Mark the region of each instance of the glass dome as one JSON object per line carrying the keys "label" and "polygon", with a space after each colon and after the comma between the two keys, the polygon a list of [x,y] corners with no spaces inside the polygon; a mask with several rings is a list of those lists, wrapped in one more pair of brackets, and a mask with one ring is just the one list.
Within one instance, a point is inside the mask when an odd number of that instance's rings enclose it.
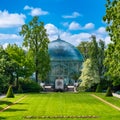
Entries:
{"label": "glass dome", "polygon": [[61,40],[59,37],[58,39],[53,41],[49,43],[48,48],[49,53],[51,60],[72,60],[83,61],[83,57],[79,51],[78,51],[76,47],[75,47],[69,43],[64,41],[65,40]]}

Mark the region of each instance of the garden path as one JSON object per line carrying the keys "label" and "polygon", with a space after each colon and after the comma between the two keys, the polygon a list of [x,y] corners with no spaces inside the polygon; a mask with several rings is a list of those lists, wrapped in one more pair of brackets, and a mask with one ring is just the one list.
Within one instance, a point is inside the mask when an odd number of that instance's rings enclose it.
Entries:
{"label": "garden path", "polygon": [[99,97],[94,94],[92,94],[92,96],[98,99],[106,104],[107,104],[112,107],[120,111],[120,107],[118,107],[114,105],[109,102],[108,102],[105,100]]}
{"label": "garden path", "polygon": [[113,96],[120,98],[120,95],[115,93],[113,93],[112,92]]}

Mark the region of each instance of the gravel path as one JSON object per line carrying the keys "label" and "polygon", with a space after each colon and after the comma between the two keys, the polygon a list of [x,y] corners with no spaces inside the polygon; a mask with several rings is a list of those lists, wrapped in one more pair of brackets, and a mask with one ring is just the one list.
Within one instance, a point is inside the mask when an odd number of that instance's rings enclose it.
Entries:
{"label": "gravel path", "polygon": [[120,95],[115,93],[113,93],[112,92],[113,96],[120,98]]}
{"label": "gravel path", "polygon": [[1,112],[5,111],[6,110],[12,106],[13,105],[19,102],[27,96],[23,96],[23,97],[19,99],[10,105],[9,105],[1,110],[0,111]]}
{"label": "gravel path", "polygon": [[120,107],[114,105],[99,97],[93,94],[91,95],[96,98],[97,99],[98,99],[108,105],[120,111]]}
{"label": "gravel path", "polygon": [[3,98],[7,95],[0,95],[0,98]]}

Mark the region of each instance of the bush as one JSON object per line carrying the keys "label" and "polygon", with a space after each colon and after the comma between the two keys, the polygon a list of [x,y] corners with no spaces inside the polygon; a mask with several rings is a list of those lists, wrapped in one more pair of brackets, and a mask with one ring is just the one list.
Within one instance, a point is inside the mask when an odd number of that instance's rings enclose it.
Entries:
{"label": "bush", "polygon": [[20,79],[19,82],[24,93],[31,92],[40,92],[42,89],[40,85],[34,81],[30,79]]}
{"label": "bush", "polygon": [[96,92],[102,92],[102,86],[99,84],[98,83],[96,90]]}
{"label": "bush", "polygon": [[12,89],[12,85],[10,85],[8,89],[6,97],[9,98],[14,98],[14,94]]}
{"label": "bush", "polygon": [[109,97],[113,96],[112,93],[111,87],[108,87],[108,88],[106,92],[106,96]]}
{"label": "bush", "polygon": [[23,90],[21,84],[19,84],[18,89],[18,93],[23,93]]}

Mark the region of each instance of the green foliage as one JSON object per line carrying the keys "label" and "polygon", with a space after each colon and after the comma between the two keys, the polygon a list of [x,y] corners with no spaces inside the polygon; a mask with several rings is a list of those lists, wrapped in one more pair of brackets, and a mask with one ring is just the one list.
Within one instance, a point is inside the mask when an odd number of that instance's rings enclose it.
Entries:
{"label": "green foliage", "polygon": [[18,93],[23,93],[23,90],[21,84],[19,84],[18,89]]}
{"label": "green foliage", "polygon": [[6,49],[6,51],[10,57],[11,59],[14,63],[14,71],[15,69],[14,74],[17,80],[16,84],[17,83],[16,85],[18,86],[18,81],[19,77],[30,77],[28,76],[32,75],[33,72],[32,67],[33,69],[32,64],[32,63],[30,59],[32,57],[27,57],[28,53],[29,52],[25,52],[21,47],[19,47],[15,44],[11,45],[8,45]]}
{"label": "green foliage", "polygon": [[107,51],[106,49],[106,54],[105,63],[104,63],[107,68],[108,72],[107,70],[107,75],[112,81],[113,79],[113,84],[116,85],[120,85],[119,78],[120,80],[120,0],[107,0],[106,7],[106,13],[103,18],[103,19],[107,24],[107,25],[106,29],[110,36],[110,40],[112,41],[108,46]]}
{"label": "green foliage", "polygon": [[10,85],[7,92],[6,97],[9,98],[14,98],[14,95],[13,90],[11,85]]}
{"label": "green foliage", "polygon": [[88,42],[80,42],[80,43],[77,47],[81,54],[82,52],[82,56],[83,55],[85,60],[90,57],[90,42],[86,41]]}
{"label": "green foliage", "polygon": [[98,84],[96,90],[96,92],[102,92],[102,88],[101,84]]}
{"label": "green foliage", "polygon": [[105,79],[105,76],[104,76],[106,69],[103,63],[105,58],[105,51],[104,53],[105,49],[105,45],[104,41],[100,40],[97,42],[96,37],[97,36],[91,36],[91,41],[89,42],[81,42],[77,48],[78,48],[83,55],[86,61],[86,59],[91,59],[91,63],[94,69],[97,71],[100,78],[100,83],[103,84]]}
{"label": "green foliage", "polygon": [[106,97],[112,97],[113,96],[112,93],[111,87],[108,87],[106,93]]}
{"label": "green foliage", "polygon": [[0,46],[0,89],[2,92],[6,92],[6,88],[8,87],[8,84],[13,84],[14,80],[14,70],[15,72],[14,66],[15,64],[14,63],[7,52]]}
{"label": "green foliage", "polygon": [[92,65],[91,59],[87,59],[83,64],[83,67],[81,75],[79,79],[82,80],[81,85],[80,83],[80,87],[87,89],[91,88],[92,86],[100,82],[100,80],[99,75],[97,70],[96,72],[96,70]]}
{"label": "green foliage", "polygon": [[43,22],[39,22],[39,19],[36,15],[34,18],[33,16],[32,22],[31,20],[28,24],[24,24],[22,27],[22,31],[21,29],[20,35],[24,36],[24,40],[23,45],[28,48],[28,51],[31,51],[31,54],[33,57],[34,73],[35,71],[36,82],[38,82],[38,76],[39,78],[39,79],[44,80],[46,77],[50,69],[50,60],[48,52],[48,46],[49,40],[47,35],[46,30],[44,27],[44,23]]}
{"label": "green foliage", "polygon": [[19,82],[21,86],[24,93],[31,92],[40,92],[42,89],[39,84],[34,81],[30,79],[20,79]]}

